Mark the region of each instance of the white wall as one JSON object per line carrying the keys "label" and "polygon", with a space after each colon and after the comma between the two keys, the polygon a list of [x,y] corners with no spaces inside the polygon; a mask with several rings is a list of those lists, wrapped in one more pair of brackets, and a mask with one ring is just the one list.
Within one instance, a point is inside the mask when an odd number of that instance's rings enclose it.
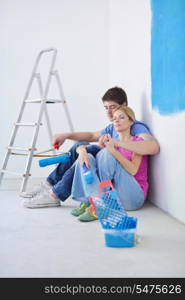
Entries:
{"label": "white wall", "polygon": [[111,27],[110,34],[111,35],[110,42],[110,85],[114,85],[117,84],[123,87],[127,92],[129,105],[134,108],[138,119],[142,119],[142,110],[141,101],[143,97],[148,97],[148,89],[150,82],[150,16],[148,12],[149,10],[149,1],[143,0],[138,1],[136,0],[111,0],[110,3]]}
{"label": "white wall", "polygon": [[[0,128],[1,126],[0,151],[1,162],[5,152],[5,148],[8,144],[13,123],[16,119],[21,105],[36,56],[40,50],[50,47],[55,47],[58,49],[57,66],[61,76],[65,95],[68,100],[68,104],[75,130],[77,131],[98,130],[104,127],[106,123],[106,117],[102,113],[102,108],[101,97],[109,86],[109,55],[108,48],[109,44],[108,40],[109,36],[109,8],[106,0],[31,0],[5,0],[1,1],[0,18],[1,53],[0,58],[0,75],[1,85],[0,89],[1,109]],[[54,133],[69,131],[65,116],[63,111],[63,107],[58,104],[49,107],[52,125]],[[17,141],[14,145],[27,147],[31,141],[30,137],[31,131],[22,129],[17,136]],[[38,150],[42,150],[50,148],[46,129],[41,129],[37,145]],[[32,165],[32,175],[38,177],[47,175],[50,167],[42,169],[37,166],[37,160],[35,159]],[[23,169],[25,165],[25,160],[17,156],[15,164],[15,159],[10,161],[9,168],[13,167],[19,170]],[[32,117],[36,117],[39,106],[29,105],[29,111],[24,113],[28,121],[32,121]],[[38,97],[36,85],[33,87],[32,97]],[[62,150],[66,150],[71,143],[67,141]]]}
{"label": "white wall", "polygon": [[157,112],[152,111],[152,127],[154,128],[154,132],[158,139],[160,143],[161,148],[160,155],[153,158],[151,167],[152,171],[152,187],[150,197],[151,201],[162,209],[183,222],[185,222],[185,200],[184,202],[185,188],[184,180],[185,160],[184,154],[185,146],[184,144],[185,136],[184,130],[185,126],[185,113],[180,113],[176,115],[166,116],[162,116]]}

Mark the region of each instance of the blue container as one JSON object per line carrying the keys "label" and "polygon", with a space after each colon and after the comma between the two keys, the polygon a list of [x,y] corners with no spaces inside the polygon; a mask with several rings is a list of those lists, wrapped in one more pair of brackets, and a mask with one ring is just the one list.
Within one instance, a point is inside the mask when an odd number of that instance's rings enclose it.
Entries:
{"label": "blue container", "polygon": [[112,228],[111,228],[109,223],[103,223],[101,222],[103,229],[105,241],[105,245],[108,247],[131,247],[135,246],[136,237],[135,239],[136,234],[137,220],[137,219],[133,217],[132,217],[127,216],[123,217],[121,222],[118,223],[116,227]]}
{"label": "blue container", "polygon": [[104,232],[105,244],[108,247],[131,247],[135,246],[135,229],[121,229],[123,230],[117,229],[103,229]]}

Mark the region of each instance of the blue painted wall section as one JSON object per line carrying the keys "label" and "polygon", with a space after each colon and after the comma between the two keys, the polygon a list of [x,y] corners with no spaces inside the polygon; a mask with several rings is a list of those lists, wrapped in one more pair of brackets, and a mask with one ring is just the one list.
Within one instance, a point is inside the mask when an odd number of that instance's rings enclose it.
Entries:
{"label": "blue painted wall section", "polygon": [[185,110],[185,0],[151,0],[152,20],[151,47],[151,66],[152,88],[152,107],[161,113],[159,114],[166,115],[176,113]]}

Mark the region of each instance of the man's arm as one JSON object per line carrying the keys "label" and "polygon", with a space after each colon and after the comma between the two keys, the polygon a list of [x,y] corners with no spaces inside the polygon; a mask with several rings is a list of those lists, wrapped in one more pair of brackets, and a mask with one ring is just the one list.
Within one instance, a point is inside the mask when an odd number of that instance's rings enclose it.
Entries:
{"label": "man's arm", "polygon": [[93,142],[97,142],[101,134],[100,130],[95,132],[78,132],[68,133],[56,134],[53,139],[52,143],[53,145],[57,143],[57,144],[61,145],[66,141],[64,140],[68,139],[76,141],[82,141]]}
{"label": "man's arm", "polygon": [[[160,149],[159,143],[158,142],[154,137],[149,134],[140,134],[139,137],[143,138],[143,140],[141,141],[130,141],[124,142],[116,141],[116,146],[119,146],[124,148],[130,151],[132,151],[141,155],[154,155],[159,153]],[[117,145],[118,144],[120,145]]]}

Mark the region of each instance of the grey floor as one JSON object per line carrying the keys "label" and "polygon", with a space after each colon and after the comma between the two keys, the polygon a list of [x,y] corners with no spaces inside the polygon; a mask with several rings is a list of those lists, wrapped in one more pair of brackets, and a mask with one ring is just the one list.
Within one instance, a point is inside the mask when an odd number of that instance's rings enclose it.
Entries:
{"label": "grey floor", "polygon": [[81,223],[74,217],[70,215],[71,208],[77,206],[76,202],[68,200],[59,208],[28,209],[23,207],[17,191],[0,191],[0,199],[1,203],[0,216],[0,277],[93,277],[185,277],[185,261],[184,257],[185,249],[185,225],[167,215],[159,209],[151,204],[147,203],[141,210],[130,213],[130,215],[138,217],[138,228],[137,232],[140,240],[138,244],[132,248],[109,248],[104,245],[104,237],[98,221],[87,223]]}

